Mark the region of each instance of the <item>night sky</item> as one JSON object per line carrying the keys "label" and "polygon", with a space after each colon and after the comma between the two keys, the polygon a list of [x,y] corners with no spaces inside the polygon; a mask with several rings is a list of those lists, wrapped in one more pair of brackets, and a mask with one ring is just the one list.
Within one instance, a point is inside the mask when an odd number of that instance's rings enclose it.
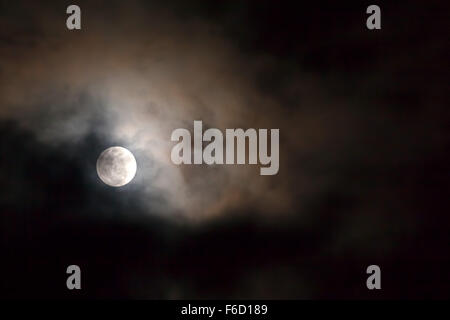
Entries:
{"label": "night sky", "polygon": [[[0,175],[2,182],[0,197],[0,298],[260,299],[331,299],[450,298],[450,137],[448,24],[450,12],[446,1],[409,1],[381,2],[382,30],[366,29],[366,7],[373,2],[345,1],[276,2],[272,1],[76,1],[82,12],[82,30],[68,31],[66,25],[68,1],[0,1]],[[260,176],[259,165],[174,165],[170,160],[171,132],[178,127],[192,131],[193,120],[201,120],[208,128],[280,128],[280,169],[276,176]],[[124,146],[135,155],[138,167],[135,179],[123,188],[107,187],[97,176],[96,161],[102,150],[115,145]],[[66,289],[66,267],[73,264],[81,266],[82,291]],[[382,291],[366,289],[366,267],[372,264],[380,265]]]}

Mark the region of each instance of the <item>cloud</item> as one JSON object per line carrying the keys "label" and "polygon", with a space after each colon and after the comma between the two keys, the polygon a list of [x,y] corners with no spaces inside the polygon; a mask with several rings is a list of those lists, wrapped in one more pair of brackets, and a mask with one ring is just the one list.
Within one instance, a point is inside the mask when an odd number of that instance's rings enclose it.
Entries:
{"label": "cloud", "polygon": [[[348,177],[349,170],[373,166],[394,166],[419,153],[412,148],[411,133],[418,139],[427,140],[421,132],[412,132],[422,118],[413,116],[408,124],[391,117],[386,106],[380,108],[368,98],[378,90],[371,85],[380,73],[367,73],[367,80],[357,84],[347,77],[336,72],[325,78],[318,73],[302,71],[301,67],[263,53],[250,55],[240,50],[218,26],[198,16],[183,19],[158,7],[145,11],[138,2],[126,6],[113,4],[107,9],[98,11],[89,5],[82,5],[83,29],[79,32],[69,31],[60,26],[61,14],[54,9],[45,9],[40,17],[33,20],[34,33],[25,32],[12,21],[4,22],[13,30],[1,50],[2,119],[13,119],[36,134],[40,140],[52,145],[76,143],[93,134],[103,139],[106,148],[108,143],[121,144],[139,155],[140,159],[136,183],[144,201],[154,210],[153,196],[158,195],[163,200],[156,210],[167,216],[176,211],[194,221],[219,216],[228,211],[251,209],[266,215],[287,215],[303,211],[316,196],[335,188],[354,189],[356,181]],[[174,143],[170,141],[171,131],[181,127],[192,130],[193,120],[202,120],[206,126],[220,128],[280,128],[280,170],[278,175],[262,177],[258,174],[259,166],[176,166],[170,162],[170,152]],[[279,71],[287,66],[294,69],[288,77]],[[344,81],[360,88],[352,91],[340,82]]]}
{"label": "cloud", "polygon": [[[442,258],[442,244],[447,238],[448,186],[448,114],[440,68],[442,42],[416,17],[406,30],[391,28],[369,36],[361,26],[360,11],[342,10],[332,20],[320,4],[281,16],[287,21],[267,29],[267,9],[251,11],[251,4],[231,10],[232,22],[218,24],[191,4],[177,11],[139,2],[102,2],[95,4],[80,3],[82,10],[82,31],[65,30],[65,5],[46,6],[38,3],[8,5],[0,22],[0,127],[2,180],[8,182],[8,192],[1,195],[5,222],[1,231],[12,245],[7,253],[5,274],[13,274],[5,288],[26,288],[11,295],[40,295],[43,286],[50,295],[60,291],[60,280],[52,276],[63,270],[62,264],[75,257],[90,268],[90,296],[181,297],[361,297],[361,267],[379,260],[390,272],[393,294],[421,292],[404,287],[404,283],[425,283],[402,274],[411,269],[415,258],[425,265],[425,257]],[[259,176],[259,166],[175,166],[170,162],[171,132],[178,127],[192,130],[193,120],[202,120],[206,128],[280,128],[280,172],[275,176]],[[112,144],[130,148],[139,163],[134,182],[118,190],[105,187],[98,178],[94,166],[99,154]],[[442,272],[432,272],[433,286],[440,288]],[[420,34],[421,50],[415,41],[401,42]],[[437,16],[432,18],[442,31]],[[407,268],[397,260],[408,261]]]}
{"label": "cloud", "polygon": [[[37,134],[40,140],[50,144],[79,141],[93,132],[106,140],[122,142],[125,146],[143,155],[145,162],[140,164],[141,188],[148,194],[159,192],[168,202],[164,213],[180,210],[195,220],[218,214],[229,208],[251,206],[280,210],[289,208],[290,197],[286,195],[281,203],[277,205],[276,194],[290,193],[282,178],[259,178],[255,166],[225,166],[209,168],[177,167],[170,162],[170,151],[174,143],[170,141],[170,132],[179,127],[191,128],[194,120],[203,120],[207,125],[223,129],[236,127],[277,128],[285,121],[286,115],[278,115],[276,102],[266,99],[254,84],[255,69],[245,58],[210,25],[201,21],[179,22],[172,16],[161,17],[160,12],[147,15],[137,14],[133,8],[120,10],[123,23],[106,25],[102,17],[90,16],[89,8],[83,8],[86,13],[84,30],[77,33],[58,28],[56,23],[42,23],[34,36],[14,34],[15,42],[28,43],[24,46],[10,45],[2,49],[2,102],[5,107],[1,113],[2,117],[14,119]],[[49,12],[46,17],[51,21],[59,21]],[[247,179],[248,185],[239,184],[240,179]]]}

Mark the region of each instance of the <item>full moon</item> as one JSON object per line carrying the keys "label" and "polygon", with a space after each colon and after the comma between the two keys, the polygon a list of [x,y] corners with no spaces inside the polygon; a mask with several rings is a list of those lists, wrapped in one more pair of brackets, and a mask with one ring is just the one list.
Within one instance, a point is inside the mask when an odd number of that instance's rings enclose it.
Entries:
{"label": "full moon", "polygon": [[115,187],[120,187],[129,183],[135,176],[137,168],[137,164],[135,158],[131,152],[125,148],[118,146],[114,146],[103,151],[97,159],[96,167],[98,175],[105,184]]}

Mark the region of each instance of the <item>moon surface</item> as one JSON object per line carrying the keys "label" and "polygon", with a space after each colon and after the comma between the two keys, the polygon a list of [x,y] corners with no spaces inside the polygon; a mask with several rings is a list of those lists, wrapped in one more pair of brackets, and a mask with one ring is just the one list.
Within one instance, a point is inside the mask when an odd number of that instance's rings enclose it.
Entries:
{"label": "moon surface", "polygon": [[114,146],[103,151],[97,159],[96,167],[98,175],[105,184],[115,187],[120,187],[129,183],[135,176],[137,169],[137,164],[134,156],[128,149],[118,146]]}

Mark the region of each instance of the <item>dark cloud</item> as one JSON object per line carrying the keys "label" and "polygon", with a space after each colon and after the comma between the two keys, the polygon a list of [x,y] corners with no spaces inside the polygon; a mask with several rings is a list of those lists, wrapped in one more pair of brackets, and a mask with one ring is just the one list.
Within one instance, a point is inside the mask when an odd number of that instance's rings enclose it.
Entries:
{"label": "dark cloud", "polygon": [[[64,27],[64,4],[1,3],[0,62],[0,175],[5,186],[1,195],[2,297],[248,298],[335,298],[448,297],[449,193],[449,112],[446,107],[445,15],[441,4],[383,4],[383,29],[372,33],[365,29],[365,6],[355,2],[276,5],[267,1],[237,3],[229,1],[149,4],[137,1],[128,4],[110,2],[82,3],[83,27],[81,32],[68,32]],[[280,173],[270,178],[259,176],[259,167],[176,167],[170,163],[170,131],[181,126],[189,129],[198,118],[211,127],[280,128]],[[95,163],[99,154],[110,145],[126,145],[136,156],[139,168],[134,182],[120,189],[108,188],[96,176]],[[365,289],[365,268],[370,264],[380,264],[383,272],[383,292],[377,295]],[[65,268],[70,264],[79,264],[83,271],[83,291],[77,295],[65,289]]]}

